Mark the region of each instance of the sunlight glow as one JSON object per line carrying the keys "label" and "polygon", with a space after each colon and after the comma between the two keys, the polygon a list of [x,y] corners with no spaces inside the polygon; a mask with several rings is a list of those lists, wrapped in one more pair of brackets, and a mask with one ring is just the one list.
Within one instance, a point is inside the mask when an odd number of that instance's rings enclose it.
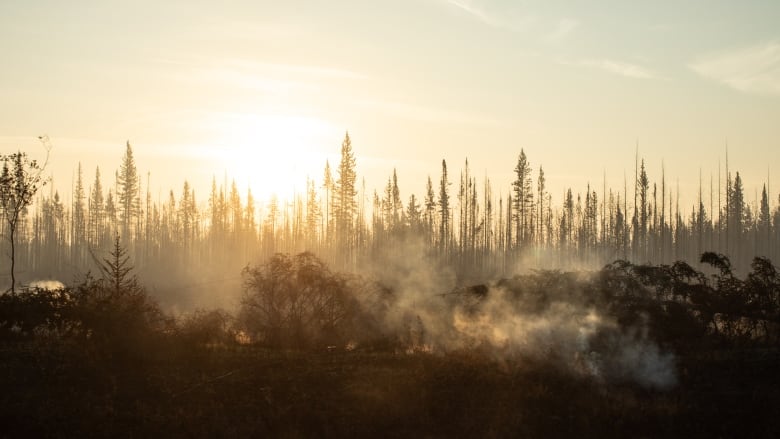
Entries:
{"label": "sunlight glow", "polygon": [[251,188],[254,197],[265,200],[274,195],[290,200],[295,193],[303,191],[306,177],[317,178],[325,160],[325,145],[334,138],[332,125],[320,119],[311,117],[265,115],[241,113],[222,114],[213,121],[214,143],[219,146],[217,157],[229,179],[234,179],[243,193],[247,187]]}

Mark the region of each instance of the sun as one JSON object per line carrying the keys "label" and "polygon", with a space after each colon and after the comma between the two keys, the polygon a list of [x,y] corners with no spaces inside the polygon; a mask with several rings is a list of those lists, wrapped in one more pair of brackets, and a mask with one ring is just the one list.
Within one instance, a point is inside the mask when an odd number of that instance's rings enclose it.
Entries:
{"label": "sun", "polygon": [[325,147],[328,143],[329,137],[333,137],[331,125],[322,119],[310,117],[248,114],[236,114],[222,115],[215,125],[217,129],[216,141],[219,145],[218,160],[227,173],[228,180],[235,180],[241,190],[251,188],[254,197],[266,201],[273,196],[288,200],[305,191],[306,178],[318,178],[325,161]]}

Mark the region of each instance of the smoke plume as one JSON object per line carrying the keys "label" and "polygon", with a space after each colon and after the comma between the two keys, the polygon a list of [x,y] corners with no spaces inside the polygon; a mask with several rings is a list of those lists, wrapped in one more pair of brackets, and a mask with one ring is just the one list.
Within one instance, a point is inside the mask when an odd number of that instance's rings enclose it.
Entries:
{"label": "smoke plume", "polygon": [[[377,312],[385,333],[398,335],[410,350],[445,352],[467,349],[475,349],[503,360],[528,358],[550,362],[573,373],[587,375],[606,382],[634,382],[649,388],[668,389],[676,384],[675,360],[672,354],[664,352],[651,338],[646,318],[629,327],[623,327],[610,315],[607,304],[600,303],[581,289],[589,280],[588,276],[554,272],[531,274],[475,286],[456,288],[457,280],[453,272],[430,263],[417,243],[408,241],[406,251],[389,253],[400,257],[387,256],[373,271],[376,280],[389,289],[389,298],[381,312]],[[365,303],[370,308],[377,303]]]}

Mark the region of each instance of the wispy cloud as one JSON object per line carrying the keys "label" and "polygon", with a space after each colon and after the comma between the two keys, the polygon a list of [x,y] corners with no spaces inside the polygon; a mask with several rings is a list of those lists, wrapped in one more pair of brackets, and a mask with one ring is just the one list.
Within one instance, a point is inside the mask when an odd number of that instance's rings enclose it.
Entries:
{"label": "wispy cloud", "polygon": [[639,65],[621,61],[608,59],[594,59],[581,61],[577,64],[588,67],[599,69],[609,73],[635,79],[664,79],[663,77],[645,67]]}
{"label": "wispy cloud", "polygon": [[464,11],[480,21],[490,26],[497,27],[503,27],[503,23],[495,16],[486,12],[481,6],[470,0],[443,0],[447,3]]}
{"label": "wispy cloud", "polygon": [[390,116],[411,120],[434,123],[451,123],[490,126],[497,126],[502,124],[502,122],[475,114],[468,113],[452,109],[436,108],[402,102],[388,100],[370,99],[368,100],[359,100],[354,103],[360,108],[378,111]]}
{"label": "wispy cloud", "polygon": [[249,59],[227,59],[223,64],[231,67],[245,70],[271,72],[287,75],[297,75],[320,79],[367,79],[367,76],[361,73],[345,69],[324,66],[300,64],[293,64],[260,62]]}
{"label": "wispy cloud", "polygon": [[195,78],[195,80],[270,93],[288,93],[294,91],[316,91],[321,89],[325,82],[368,79],[368,76],[354,71],[326,66],[261,62],[251,59],[232,58],[228,59],[206,60],[189,65],[190,69],[186,73],[188,78]]}
{"label": "wispy cloud", "polygon": [[571,18],[562,18],[558,20],[558,21],[552,31],[546,36],[549,41],[559,41],[563,40],[576,30],[580,23],[578,20]]}
{"label": "wispy cloud", "polygon": [[319,88],[316,84],[307,82],[282,79],[262,74],[261,73],[223,67],[198,69],[188,77],[193,78],[197,81],[206,82],[213,84],[233,87],[269,93],[276,93],[285,94],[295,91],[314,91]]}
{"label": "wispy cloud", "polygon": [[524,31],[530,29],[537,21],[536,16],[518,14],[517,11],[506,10],[505,8],[499,11],[494,8],[488,7],[486,1],[464,0],[437,0],[457,9],[488,26],[495,28],[513,31]]}
{"label": "wispy cloud", "polygon": [[774,41],[742,48],[723,51],[718,53],[703,56],[689,64],[690,68],[701,76],[724,84],[737,90],[748,93],[776,95],[780,95],[780,42]]}

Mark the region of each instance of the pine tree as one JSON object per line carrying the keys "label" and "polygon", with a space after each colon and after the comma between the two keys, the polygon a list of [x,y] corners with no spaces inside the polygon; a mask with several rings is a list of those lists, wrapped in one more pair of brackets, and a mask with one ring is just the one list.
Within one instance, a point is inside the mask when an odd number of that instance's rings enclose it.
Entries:
{"label": "pine tree", "polygon": [[515,169],[516,179],[513,183],[514,193],[514,218],[516,226],[516,238],[518,247],[526,244],[531,234],[528,229],[531,225],[532,213],[533,195],[530,164],[522,148]]}
{"label": "pine tree", "polygon": [[450,182],[448,181],[446,160],[442,160],[442,173],[439,186],[439,197],[438,202],[440,219],[439,220],[439,248],[442,253],[447,251],[448,247],[448,239],[450,230],[449,193],[449,188]]}
{"label": "pine tree", "polygon": [[388,229],[392,231],[395,229],[394,213],[393,208],[393,189],[392,178],[388,176],[387,184],[386,182],[384,193],[381,204],[382,208],[383,218],[383,223],[387,225]]}
{"label": "pine tree", "polygon": [[574,201],[572,192],[571,188],[568,188],[565,196],[564,207],[565,229],[564,231],[567,245],[571,246],[573,242],[574,238],[573,234],[574,228]]}
{"label": "pine tree", "polygon": [[105,226],[103,231],[104,235],[102,241],[107,243],[111,238],[110,236],[117,233],[117,208],[113,193],[111,189],[109,189],[105,201],[104,215],[105,219]]}
{"label": "pine tree", "polygon": [[91,247],[100,247],[104,220],[103,216],[104,208],[103,190],[100,178],[100,171],[98,166],[95,172],[95,180],[91,189],[88,203],[89,205],[89,235],[88,239]]}
{"label": "pine tree", "polygon": [[325,191],[325,201],[324,206],[325,213],[323,217],[324,224],[322,226],[323,234],[326,242],[329,242],[331,238],[331,218],[333,215],[332,203],[333,205],[333,194],[334,184],[331,169],[328,161],[326,160],[323,179],[323,188]]}
{"label": "pine tree", "polygon": [[336,222],[337,233],[342,245],[347,244],[350,239],[356,208],[356,198],[357,193],[355,188],[356,180],[356,162],[348,132],[347,132],[341,148],[341,160],[337,171],[338,175],[335,186],[334,201],[334,207]]}
{"label": "pine tree", "polygon": [[436,204],[434,191],[431,178],[428,175],[426,186],[426,193],[424,201],[424,206],[425,210],[424,217],[427,239],[430,246],[433,244],[435,235],[434,228]]}
{"label": "pine tree", "polygon": [[119,235],[115,235],[114,245],[110,253],[110,258],[103,258],[103,263],[99,265],[99,269],[103,274],[103,278],[110,290],[109,290],[115,297],[120,296],[138,294],[143,291],[135,275],[130,275],[134,267],[130,263],[130,259],[125,248],[121,244]]}
{"label": "pine tree", "polygon": [[737,171],[734,179],[729,188],[728,201],[728,232],[730,244],[728,248],[730,253],[733,258],[737,258],[741,256],[742,242],[742,237],[745,220],[746,210],[744,198],[744,191],[741,176]]}
{"label": "pine tree", "polygon": [[234,241],[238,241],[239,240],[244,228],[243,221],[243,208],[235,180],[233,180],[231,186],[229,198],[229,205],[231,221],[231,231]]}
{"label": "pine tree", "polygon": [[770,233],[771,223],[770,210],[768,200],[768,196],[766,188],[766,184],[764,184],[762,190],[761,198],[758,217],[758,242],[760,243],[758,251],[759,254],[769,257],[769,245],[771,237]]}
{"label": "pine tree", "polygon": [[186,179],[183,186],[181,199],[179,206],[179,221],[181,225],[181,237],[180,241],[183,246],[184,256],[188,258],[194,240],[196,225],[196,210],[194,192]]}
{"label": "pine tree", "polygon": [[622,257],[625,258],[625,239],[626,241],[625,232],[625,220],[623,211],[621,210],[620,199],[619,193],[617,197],[617,202],[615,218],[615,226],[614,231],[616,251],[621,252]]}
{"label": "pine tree", "polygon": [[544,236],[543,229],[545,213],[544,210],[545,186],[546,182],[544,172],[541,165],[539,168],[539,175],[537,181],[538,210],[536,224],[537,222],[537,230],[536,235],[538,240],[540,244],[544,245]]}
{"label": "pine tree", "polygon": [[400,193],[397,176],[396,170],[394,167],[392,178],[392,206],[393,226],[397,227],[401,222],[403,211],[403,205],[401,200]]}
{"label": "pine tree", "polygon": [[314,181],[307,178],[306,218],[306,228],[307,242],[311,245],[315,245],[317,242],[317,229],[320,218],[319,204],[318,203],[316,190]]}
{"label": "pine tree", "polygon": [[417,233],[421,230],[422,222],[422,216],[421,207],[416,198],[414,194],[411,194],[406,208],[406,212],[405,216],[407,221],[407,226],[411,231],[413,233]]}
{"label": "pine tree", "polygon": [[77,177],[73,195],[72,217],[73,229],[73,245],[75,250],[74,257],[79,265],[83,262],[83,246],[86,240],[86,217],[84,201],[85,197],[82,175],[82,169],[81,164],[79,161],[77,172]]}
{"label": "pine tree", "polygon": [[640,213],[639,221],[638,246],[643,262],[647,257],[647,240],[648,218],[648,197],[649,181],[645,169],[644,159],[642,158],[639,176],[637,183],[638,189],[639,189]]}
{"label": "pine tree", "polygon": [[212,251],[220,251],[224,242],[225,236],[225,225],[223,222],[225,206],[224,196],[222,190],[218,189],[216,182],[216,178],[212,176],[212,181],[211,190],[208,202],[209,202],[210,224],[210,237],[212,241],[211,245]]}
{"label": "pine tree", "polygon": [[117,177],[117,200],[122,229],[122,235],[125,240],[129,240],[132,235],[131,229],[140,210],[139,200],[137,196],[139,189],[139,180],[132,149],[129,141],[127,141],[125,154]]}
{"label": "pine tree", "polygon": [[256,208],[254,199],[251,188],[247,187],[247,200],[245,208],[244,220],[245,228],[245,238],[249,241],[246,243],[251,249],[251,245],[255,242],[256,236],[256,219],[255,214]]}

